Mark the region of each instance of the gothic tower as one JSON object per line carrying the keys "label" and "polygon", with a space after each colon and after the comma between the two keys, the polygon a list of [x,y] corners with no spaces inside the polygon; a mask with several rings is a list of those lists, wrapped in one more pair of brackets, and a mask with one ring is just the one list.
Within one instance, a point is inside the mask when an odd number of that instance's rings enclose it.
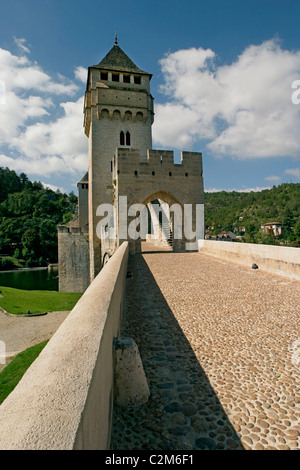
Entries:
{"label": "gothic tower", "polygon": [[90,264],[91,282],[100,270],[102,265],[100,241],[96,233],[96,209],[100,204],[113,203],[112,168],[112,158],[117,148],[139,148],[141,158],[147,160],[147,149],[152,149],[152,139],[151,128],[153,121],[153,99],[150,93],[150,82],[152,75],[138,68],[133,62],[123,51],[116,41],[113,47],[99,64],[89,67],[88,73],[84,112],[84,122],[85,132],[89,139],[88,206]]}
{"label": "gothic tower", "polygon": [[[99,64],[89,67],[85,97],[84,114],[84,127],[88,140],[89,156],[88,171],[78,184],[79,201],[78,212],[73,220],[67,224],[58,227],[59,290],[70,292],[83,292],[98,274],[106,260],[113,254],[120,243],[128,239],[131,254],[140,250],[142,236],[135,238],[129,230],[132,215],[120,202],[126,200],[127,208],[132,208],[137,205],[148,208],[153,228],[155,224],[158,245],[169,242],[174,252],[184,249],[196,249],[198,239],[204,237],[204,203],[202,153],[181,151],[181,163],[175,163],[173,151],[152,149],[152,135],[151,128],[154,120],[153,101],[150,91],[150,82],[152,75],[140,69],[123,51],[115,39],[115,44]],[[151,209],[154,201],[167,204],[175,213],[167,214],[167,224],[161,224]],[[117,227],[116,237],[102,237],[104,229]],[[105,203],[108,211],[114,206],[113,221],[105,212]],[[193,207],[192,213],[186,218],[186,211]],[[99,224],[102,228],[99,235]]]}

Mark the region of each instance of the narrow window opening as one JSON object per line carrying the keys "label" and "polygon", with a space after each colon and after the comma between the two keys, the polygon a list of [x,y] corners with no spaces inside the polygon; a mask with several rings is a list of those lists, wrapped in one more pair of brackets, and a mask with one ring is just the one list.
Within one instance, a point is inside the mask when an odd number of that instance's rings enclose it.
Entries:
{"label": "narrow window opening", "polygon": [[138,175],[138,171],[136,169],[134,172],[135,177],[136,176]]}
{"label": "narrow window opening", "polygon": [[104,80],[108,80],[108,73],[106,72],[101,72],[101,79]]}
{"label": "narrow window opening", "polygon": [[119,82],[119,74],[112,74],[112,81],[117,82]]}
{"label": "narrow window opening", "polygon": [[125,136],[123,131],[121,131],[120,134],[120,144],[121,146],[125,145]]}
{"label": "narrow window opening", "polygon": [[169,176],[172,176],[172,172],[169,172]]}
{"label": "narrow window opening", "polygon": [[126,145],[129,146],[131,145],[130,133],[128,132],[126,132]]}
{"label": "narrow window opening", "polygon": [[141,77],[139,76],[134,76],[134,83],[137,84],[141,84]]}
{"label": "narrow window opening", "polygon": [[123,82],[126,83],[130,83],[130,76],[128,75],[124,75],[123,78]]}
{"label": "narrow window opening", "polygon": [[152,175],[154,176],[155,175],[155,171],[152,171]]}
{"label": "narrow window opening", "polygon": [[188,177],[188,173],[185,173],[185,176]]}

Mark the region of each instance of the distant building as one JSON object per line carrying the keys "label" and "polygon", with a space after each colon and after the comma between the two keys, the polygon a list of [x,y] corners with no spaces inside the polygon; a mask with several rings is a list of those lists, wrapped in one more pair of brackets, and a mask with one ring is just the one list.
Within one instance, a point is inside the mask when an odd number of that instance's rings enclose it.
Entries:
{"label": "distant building", "polygon": [[266,223],[261,226],[261,230],[265,233],[271,235],[275,236],[273,237],[278,237],[282,232],[282,227],[281,223],[277,222],[268,222],[270,223]]}
{"label": "distant building", "polygon": [[229,241],[235,240],[237,237],[233,232],[229,231],[223,231],[216,235],[211,235],[207,234],[205,235],[205,239],[210,240]]}
{"label": "distant building", "polygon": [[236,239],[236,235],[233,232],[229,231],[223,231],[218,234],[218,238],[221,239],[230,241]]}

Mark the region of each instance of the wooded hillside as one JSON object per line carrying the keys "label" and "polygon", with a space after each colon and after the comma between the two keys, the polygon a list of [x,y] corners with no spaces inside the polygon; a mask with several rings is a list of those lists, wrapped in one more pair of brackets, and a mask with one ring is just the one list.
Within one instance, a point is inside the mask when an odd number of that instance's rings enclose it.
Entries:
{"label": "wooded hillside", "polygon": [[[0,167],[0,254],[4,254],[19,260],[23,260],[25,266],[42,266],[52,262],[57,262],[57,225],[68,222],[74,214],[78,198],[72,193],[66,194],[46,188],[39,182],[31,182],[24,173],[17,175],[15,171]],[[9,258],[1,257],[1,263],[2,269],[11,267],[15,264]]]}
{"label": "wooded hillside", "polygon": [[[300,184],[284,183],[277,187],[273,186],[272,188],[258,192],[225,192],[205,193],[205,217],[206,233],[216,235],[222,231],[230,231],[242,237],[242,241],[258,243],[279,244],[286,244],[294,246],[300,245]],[[282,234],[276,238],[272,235],[268,235],[261,230],[261,226],[269,222],[280,222],[282,229]]]}

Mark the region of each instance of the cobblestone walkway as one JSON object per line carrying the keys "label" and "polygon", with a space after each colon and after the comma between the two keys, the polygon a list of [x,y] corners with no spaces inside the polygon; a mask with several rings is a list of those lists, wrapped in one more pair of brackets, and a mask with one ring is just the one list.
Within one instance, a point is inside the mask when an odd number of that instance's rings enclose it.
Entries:
{"label": "cobblestone walkway", "polygon": [[193,449],[300,449],[299,365],[295,341],[300,339],[300,283],[216,260],[198,253],[149,252],[131,256],[128,269],[133,275],[128,279],[126,307],[123,317],[122,335],[134,338],[140,351],[151,393],[148,403],[140,407],[125,409],[114,407],[111,449],[124,449],[172,450]]}

